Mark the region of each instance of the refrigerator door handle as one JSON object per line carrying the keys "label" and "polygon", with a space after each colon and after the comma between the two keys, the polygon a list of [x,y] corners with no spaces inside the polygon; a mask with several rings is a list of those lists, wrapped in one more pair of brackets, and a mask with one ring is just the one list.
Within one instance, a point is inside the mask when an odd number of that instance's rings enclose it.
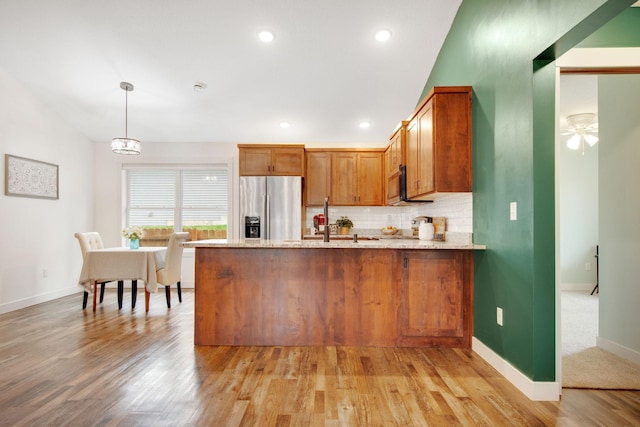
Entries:
{"label": "refrigerator door handle", "polygon": [[264,215],[265,221],[264,228],[265,232],[264,234],[266,239],[269,240],[271,239],[271,231],[270,208],[270,197],[267,193],[264,196]]}

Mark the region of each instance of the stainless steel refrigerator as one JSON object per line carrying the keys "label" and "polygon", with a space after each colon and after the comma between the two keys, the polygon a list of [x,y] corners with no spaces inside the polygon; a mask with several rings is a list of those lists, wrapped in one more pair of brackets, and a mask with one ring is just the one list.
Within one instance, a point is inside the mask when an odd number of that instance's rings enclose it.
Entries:
{"label": "stainless steel refrigerator", "polygon": [[298,176],[242,176],[240,180],[240,238],[255,238],[277,240],[301,240],[301,233],[302,178]]}

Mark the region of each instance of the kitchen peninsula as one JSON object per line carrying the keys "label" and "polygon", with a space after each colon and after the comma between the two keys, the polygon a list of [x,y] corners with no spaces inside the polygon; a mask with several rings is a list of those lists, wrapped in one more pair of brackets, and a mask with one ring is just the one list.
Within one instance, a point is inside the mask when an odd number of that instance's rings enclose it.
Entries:
{"label": "kitchen peninsula", "polygon": [[469,243],[439,242],[400,239],[396,240],[341,241],[323,242],[318,241],[214,240],[187,242],[184,247],[195,247],[195,331],[194,340],[196,345],[314,345],[470,347],[473,328],[473,251],[485,247]]}

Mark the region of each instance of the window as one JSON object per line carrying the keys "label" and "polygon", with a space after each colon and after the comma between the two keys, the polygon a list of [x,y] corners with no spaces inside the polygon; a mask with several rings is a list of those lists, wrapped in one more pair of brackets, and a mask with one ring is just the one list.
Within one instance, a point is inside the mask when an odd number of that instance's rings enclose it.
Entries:
{"label": "window", "polygon": [[171,233],[175,231],[187,231],[191,234],[190,239],[195,240],[214,238],[226,238],[228,211],[228,169],[226,165],[213,165],[201,167],[126,167],[125,222],[127,226],[141,226],[145,232],[140,242],[144,246],[165,246]]}

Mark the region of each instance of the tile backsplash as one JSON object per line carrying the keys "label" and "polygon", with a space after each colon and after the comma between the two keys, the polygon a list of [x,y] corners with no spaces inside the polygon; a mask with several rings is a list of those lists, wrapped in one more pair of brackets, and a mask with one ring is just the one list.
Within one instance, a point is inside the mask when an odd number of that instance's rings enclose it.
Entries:
{"label": "tile backsplash", "polygon": [[[335,207],[329,206],[329,214],[330,222],[334,223],[337,218],[344,215],[349,217],[354,224],[354,228],[361,229],[378,229],[388,225],[407,230],[411,228],[411,219],[417,216],[447,217],[447,232],[460,232],[471,233],[473,221],[472,202],[472,193],[463,193],[444,196],[431,203],[425,203],[388,207]],[[313,229],[313,216],[324,211],[321,207],[306,209],[306,228]]]}

